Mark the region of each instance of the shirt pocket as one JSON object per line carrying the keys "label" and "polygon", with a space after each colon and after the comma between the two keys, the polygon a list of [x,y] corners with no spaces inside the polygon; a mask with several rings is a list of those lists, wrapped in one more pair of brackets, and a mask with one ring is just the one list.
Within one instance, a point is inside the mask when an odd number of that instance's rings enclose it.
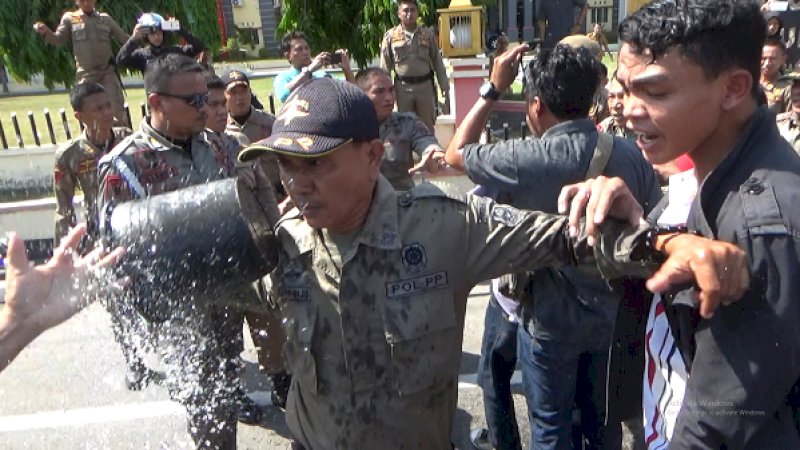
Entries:
{"label": "shirt pocket", "polygon": [[453,375],[458,366],[457,356],[460,355],[461,336],[457,325],[455,307],[452,290],[446,289],[423,294],[386,300],[384,320],[386,338],[389,348],[397,393],[401,396],[409,395],[453,381]]}
{"label": "shirt pocket", "polygon": [[71,27],[71,39],[74,41],[83,41],[87,40],[88,36],[85,24],[81,23],[82,24],[73,24]]}
{"label": "shirt pocket", "polygon": [[396,43],[392,43],[392,50],[394,57],[395,63],[400,63],[407,59],[409,55],[409,46],[404,42],[400,42]]}
{"label": "shirt pocket", "polygon": [[429,42],[421,38],[419,44],[417,51],[418,57],[424,61],[430,62],[430,52],[431,50],[429,46]]}
{"label": "shirt pocket", "polygon": [[779,205],[772,186],[756,178],[750,178],[740,186],[739,190],[747,229],[750,236],[781,235],[787,235],[789,231],[783,219]]}
{"label": "shirt pocket", "polygon": [[316,362],[313,351],[313,342],[315,334],[317,311],[317,307],[310,299],[310,292],[306,291],[308,296],[303,292],[306,288],[292,289],[293,293],[281,291],[281,296],[284,301],[281,308],[284,318],[284,326],[287,336],[287,341],[284,347],[287,362],[290,366],[290,373],[307,389],[312,389],[316,395],[318,389],[318,382]]}
{"label": "shirt pocket", "polygon": [[110,42],[110,38],[111,30],[110,25],[103,22],[97,23],[96,40],[103,42]]}

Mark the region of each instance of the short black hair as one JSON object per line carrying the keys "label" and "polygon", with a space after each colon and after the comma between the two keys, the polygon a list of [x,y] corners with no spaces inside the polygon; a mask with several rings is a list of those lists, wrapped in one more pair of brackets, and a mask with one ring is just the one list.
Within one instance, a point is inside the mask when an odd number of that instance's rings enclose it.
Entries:
{"label": "short black hair", "polygon": [[212,90],[212,89],[221,90],[225,90],[226,86],[225,82],[217,75],[211,75],[207,77],[207,89]]}
{"label": "short black hair", "polygon": [[88,97],[100,93],[105,93],[106,91],[103,86],[95,82],[83,82],[74,86],[70,93],[70,103],[73,111],[78,112],[82,111],[84,100]]}
{"label": "short black hair", "polygon": [[145,89],[148,94],[153,93],[168,93],[172,77],[178,74],[187,73],[204,73],[205,69],[195,60],[187,56],[175,53],[171,53],[164,56],[156,58],[148,62],[144,78]]}
{"label": "short black hair", "polygon": [[391,77],[388,71],[382,68],[378,67],[369,67],[359,71],[355,77],[355,84],[364,91],[367,87],[372,77],[378,74],[382,74]]}
{"label": "short black hair", "polygon": [[301,31],[295,30],[285,33],[281,40],[281,53],[288,53],[291,49],[291,41],[297,39],[302,39],[308,42],[306,35]]}
{"label": "short black hair", "polygon": [[601,64],[588,49],[581,47],[576,49],[566,45],[559,44],[551,50],[542,50],[531,62],[526,71],[525,95],[528,102],[532,101],[535,97],[539,97],[554,116],[561,120],[573,120],[587,117],[592,104],[599,82],[601,70]]}
{"label": "short black hair", "polygon": [[787,49],[787,47],[784,41],[779,37],[770,37],[765,40],[764,45],[765,46],[773,46],[777,47],[782,50],[783,53],[786,53]]}
{"label": "short black hair", "polygon": [[751,0],[654,0],[623,20],[619,26],[619,35],[621,42],[628,44],[640,55],[649,50],[654,61],[676,46],[683,55],[701,67],[708,78],[714,79],[722,72],[735,67],[747,70],[753,77],[753,95],[755,95],[760,75],[760,57],[766,35],[766,22],[756,3]]}

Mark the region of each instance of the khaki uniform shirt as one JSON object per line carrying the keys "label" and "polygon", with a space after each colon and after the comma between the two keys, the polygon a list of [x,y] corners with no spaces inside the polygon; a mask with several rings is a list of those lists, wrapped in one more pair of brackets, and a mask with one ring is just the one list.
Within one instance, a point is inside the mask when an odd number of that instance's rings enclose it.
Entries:
{"label": "khaki uniform shirt", "polygon": [[800,122],[796,114],[792,112],[787,112],[778,115],[776,120],[778,129],[782,137],[790,143],[796,152],[800,153]]}
{"label": "khaki uniform shirt", "polygon": [[148,122],[149,118],[144,118],[141,123],[138,131],[126,138],[99,161],[100,187],[100,200],[101,206],[110,201],[127,201],[137,198],[132,182],[124,176],[113,162],[113,158],[120,158],[130,171],[144,190],[144,196],[150,196],[229,177],[235,175],[236,153],[230,153],[223,147],[212,146],[206,139],[203,133],[196,134],[192,137],[189,150],[177,146],[153,129]]}
{"label": "khaki uniform shirt", "polygon": [[443,150],[435,137],[424,123],[415,114],[394,112],[380,124],[380,138],[384,144],[385,150],[381,164],[381,172],[397,190],[407,190],[414,187],[413,177],[407,172],[414,166],[414,152],[421,158],[434,150]]}
{"label": "khaki uniform shirt", "polygon": [[74,227],[77,223],[73,202],[76,188],[80,187],[84,196],[84,204],[86,208],[86,221],[91,235],[96,229],[98,215],[97,204],[97,196],[99,188],[98,167],[98,160],[126,137],[133,132],[129,128],[114,127],[110,138],[103,148],[99,148],[91,143],[86,134],[85,130],[80,136],[61,146],[56,151],[56,158],[54,172],[54,190],[57,204],[55,218],[55,244],[58,245],[60,241],[67,233],[70,227]]}
{"label": "khaki uniform shirt", "polygon": [[55,45],[62,45],[71,42],[73,52],[77,70],[77,76],[80,80],[84,75],[102,72],[108,69],[113,62],[115,56],[112,50],[111,43],[112,36],[121,46],[129,39],[129,35],[106,13],[95,12],[89,15],[80,10],[65,13],[62,18],[55,32],[45,34],[45,40],[49,43]]}
{"label": "khaki uniform shirt", "polygon": [[[285,417],[294,437],[308,449],[449,449],[453,418],[457,401],[457,383],[467,296],[476,283],[509,272],[574,263],[591,252],[583,242],[568,238],[565,217],[522,211],[479,197],[449,198],[427,182],[407,192],[396,192],[384,177],[379,177],[369,214],[348,248],[338,248],[324,237],[324,232],[310,228],[296,209],[286,214],[276,228],[284,253],[272,276],[272,294],[280,299],[287,335],[286,356],[293,380]],[[606,229],[595,256],[602,273],[613,279],[607,268],[619,269],[633,247],[616,233]],[[642,229],[625,229],[633,235],[642,234]],[[644,266],[636,262],[641,277]],[[616,262],[603,255],[616,255]]]}
{"label": "khaki uniform shirt", "polygon": [[390,72],[394,71],[399,76],[424,76],[434,71],[441,91],[449,91],[449,81],[433,31],[429,28],[418,26],[414,33],[406,32],[401,24],[386,32],[383,39],[381,47],[380,63],[382,68]]}
{"label": "khaki uniform shirt", "polygon": [[636,139],[635,133],[627,129],[616,125],[612,116],[609,116],[602,120],[597,126],[598,131],[610,134],[616,136],[632,139]]}
{"label": "khaki uniform shirt", "polygon": [[767,103],[770,110],[777,114],[783,113],[789,109],[790,99],[791,82],[784,80],[780,80],[773,83],[760,83],[763,89],[767,98]]}
{"label": "khaki uniform shirt", "polygon": [[[268,137],[272,134],[273,125],[276,119],[275,116],[255,108],[251,106],[251,112],[247,120],[243,123],[238,123],[232,116],[228,115],[228,124],[226,129],[226,133],[240,133],[246,136],[247,140],[251,143],[255,143]],[[265,173],[272,183],[278,193],[282,190],[280,187],[281,183],[279,173],[277,156],[271,153],[269,153],[259,158],[259,160]]]}

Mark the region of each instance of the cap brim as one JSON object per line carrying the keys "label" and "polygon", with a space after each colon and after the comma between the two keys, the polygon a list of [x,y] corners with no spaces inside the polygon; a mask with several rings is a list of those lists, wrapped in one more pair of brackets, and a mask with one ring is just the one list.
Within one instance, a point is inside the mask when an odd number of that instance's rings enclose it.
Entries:
{"label": "cap brim", "polygon": [[225,90],[227,91],[235,87],[240,85],[247,86],[249,87],[249,83],[246,81],[242,80],[238,80],[230,83],[226,85]]}
{"label": "cap brim", "polygon": [[353,139],[310,135],[302,133],[280,133],[282,134],[270,136],[266,139],[257,142],[245,148],[239,153],[238,158],[239,162],[245,162],[253,160],[267,153],[272,153],[281,154],[298,157],[313,158],[324,156],[351,142]]}

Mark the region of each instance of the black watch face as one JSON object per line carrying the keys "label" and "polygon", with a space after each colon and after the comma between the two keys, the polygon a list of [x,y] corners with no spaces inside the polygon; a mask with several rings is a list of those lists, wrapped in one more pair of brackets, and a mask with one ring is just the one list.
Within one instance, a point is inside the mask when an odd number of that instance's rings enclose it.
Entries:
{"label": "black watch face", "polygon": [[483,97],[495,97],[494,93],[494,89],[491,83],[486,83],[481,86],[479,94]]}

